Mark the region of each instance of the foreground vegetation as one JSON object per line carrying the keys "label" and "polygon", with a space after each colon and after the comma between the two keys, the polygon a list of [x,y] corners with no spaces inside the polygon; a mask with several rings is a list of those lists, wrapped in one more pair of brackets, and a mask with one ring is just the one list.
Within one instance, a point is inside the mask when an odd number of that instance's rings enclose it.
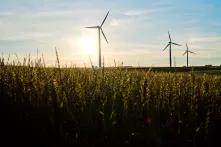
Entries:
{"label": "foreground vegetation", "polygon": [[23,66],[4,65],[1,59],[0,74],[0,87],[1,131],[4,140],[9,144],[11,142],[24,145],[46,145],[50,146],[87,145],[91,146],[100,144],[116,145],[114,144],[137,145],[162,146],[206,146],[215,144],[220,133],[221,97],[221,76],[217,75],[195,74],[191,72],[185,73],[162,73],[158,72],[133,70],[127,71],[120,68],[94,70],[87,68],[82,69],[74,68],[45,68],[40,61],[32,66],[29,61],[24,61]]}

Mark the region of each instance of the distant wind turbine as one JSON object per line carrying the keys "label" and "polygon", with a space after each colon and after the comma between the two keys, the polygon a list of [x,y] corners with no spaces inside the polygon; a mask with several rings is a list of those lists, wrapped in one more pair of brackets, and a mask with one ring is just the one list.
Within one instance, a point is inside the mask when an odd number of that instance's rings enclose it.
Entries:
{"label": "distant wind turbine", "polygon": [[169,41],[167,45],[163,50],[163,51],[167,49],[169,46],[169,57],[170,67],[172,67],[172,61],[171,52],[172,44],[175,45],[180,46],[182,45],[172,42],[170,32],[168,32],[169,37]]}
{"label": "distant wind turbine", "polygon": [[196,54],[195,52],[189,51],[189,49],[187,43],[186,44],[186,50],[183,54],[183,57],[186,53],[187,57],[187,68],[189,65],[189,53]]}
{"label": "distant wind turbine", "polygon": [[102,33],[103,36],[107,43],[108,43],[108,41],[102,28],[102,27],[106,20],[109,14],[109,10],[105,17],[100,26],[99,25],[97,26],[84,27],[87,28],[91,28],[95,29],[93,28],[98,29],[98,43],[99,57],[99,68],[101,68],[101,38],[100,34]]}

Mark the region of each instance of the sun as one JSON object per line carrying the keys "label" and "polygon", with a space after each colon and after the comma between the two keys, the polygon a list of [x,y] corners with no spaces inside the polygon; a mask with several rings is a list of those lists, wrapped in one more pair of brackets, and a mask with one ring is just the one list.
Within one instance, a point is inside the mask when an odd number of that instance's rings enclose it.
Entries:
{"label": "sun", "polygon": [[96,54],[96,39],[92,36],[82,36],[80,40],[80,43],[81,49],[83,53],[84,54],[91,55]]}

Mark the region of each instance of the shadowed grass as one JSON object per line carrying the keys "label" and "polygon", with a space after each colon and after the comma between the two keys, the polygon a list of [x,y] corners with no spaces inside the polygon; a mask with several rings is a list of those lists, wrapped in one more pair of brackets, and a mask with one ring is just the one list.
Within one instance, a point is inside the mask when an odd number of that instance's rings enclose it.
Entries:
{"label": "shadowed grass", "polygon": [[211,136],[215,136],[220,123],[221,101],[221,76],[214,75],[187,73],[182,73],[158,72],[134,70],[125,70],[117,67],[109,69],[103,68],[99,70],[87,68],[60,68],[59,58],[56,51],[58,67],[50,68],[45,67],[44,60],[41,58],[34,62],[29,59],[18,63],[6,64],[1,57],[0,76],[0,97],[1,112],[3,117],[2,126],[5,138],[18,143],[48,145],[54,144],[67,145],[123,144],[138,145],[163,146],[179,145],[188,146],[200,146],[207,145],[213,142]]}

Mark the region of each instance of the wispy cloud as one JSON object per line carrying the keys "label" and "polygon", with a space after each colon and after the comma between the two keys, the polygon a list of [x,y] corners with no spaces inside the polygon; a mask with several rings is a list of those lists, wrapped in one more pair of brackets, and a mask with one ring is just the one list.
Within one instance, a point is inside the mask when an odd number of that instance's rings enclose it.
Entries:
{"label": "wispy cloud", "polygon": [[138,9],[132,9],[134,10],[130,10],[123,12],[124,15],[129,16],[142,16],[149,15],[154,12],[154,10],[150,10]]}
{"label": "wispy cloud", "polygon": [[17,32],[19,33],[15,33],[4,36],[0,36],[0,40],[16,41],[25,40],[32,40],[41,39],[41,40],[43,39],[51,36],[51,34],[44,32],[45,33],[37,32]]}
{"label": "wispy cloud", "polygon": [[217,42],[221,42],[221,36],[209,36],[205,37],[200,37],[188,39],[192,42],[195,43],[208,43]]}
{"label": "wispy cloud", "polygon": [[119,20],[115,19],[113,19],[110,21],[110,25],[113,26],[119,26],[120,24]]}

